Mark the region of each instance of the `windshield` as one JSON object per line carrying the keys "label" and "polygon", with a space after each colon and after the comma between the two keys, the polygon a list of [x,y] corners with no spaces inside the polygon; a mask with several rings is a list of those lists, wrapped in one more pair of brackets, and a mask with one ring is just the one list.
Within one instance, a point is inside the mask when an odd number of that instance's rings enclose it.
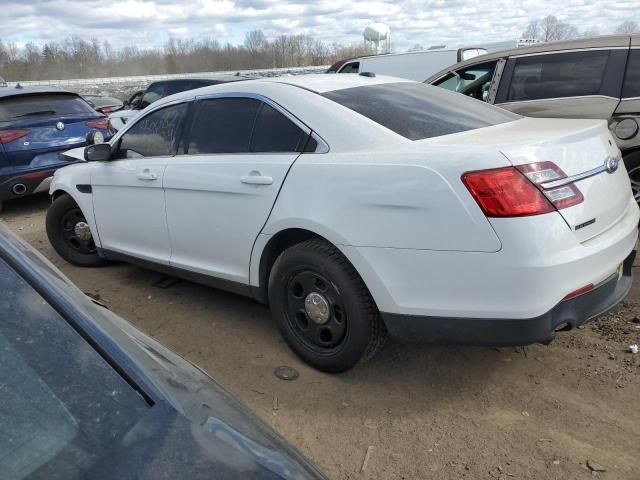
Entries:
{"label": "windshield", "polygon": [[112,369],[96,351],[23,280],[4,261],[0,260],[0,289],[2,296],[0,303],[0,422],[0,475],[3,479],[18,480],[29,478],[52,478],[69,479],[84,478],[85,474],[124,433],[128,431],[150,407],[141,396]]}
{"label": "windshield", "polygon": [[450,134],[504,123],[521,118],[517,115],[445,90],[415,82],[402,82],[349,88],[327,92],[321,95],[358,113],[411,140],[417,140]]}
{"label": "windshield", "polygon": [[71,94],[47,93],[33,93],[0,98],[0,121],[7,121],[34,116],[32,117],[51,116],[64,116],[82,114],[95,114],[95,112],[87,102],[78,96]]}

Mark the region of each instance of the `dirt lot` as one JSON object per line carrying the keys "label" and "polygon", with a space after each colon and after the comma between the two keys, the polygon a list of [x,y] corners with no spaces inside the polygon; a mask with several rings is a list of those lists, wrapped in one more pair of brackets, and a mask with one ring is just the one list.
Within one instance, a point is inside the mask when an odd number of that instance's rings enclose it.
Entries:
{"label": "dirt lot", "polygon": [[[560,334],[552,345],[502,349],[390,344],[374,360],[338,377],[319,373],[305,366],[289,351],[272,323],[267,308],[251,300],[184,281],[164,290],[153,285],[164,275],[127,265],[114,265],[99,269],[79,269],[66,264],[52,251],[44,231],[44,213],[49,201],[45,195],[7,203],[0,218],[51,260],[84,291],[97,296],[113,310],[188,359],[200,365],[316,462],[333,479],[379,479],[583,479],[592,476],[608,479],[640,479],[640,356],[624,352],[630,344],[640,342],[640,281],[624,304],[614,313],[576,331]],[[299,369],[300,378],[289,383],[276,378],[272,371],[281,364]],[[607,471],[592,474],[585,462],[597,463]],[[366,451],[369,457],[363,470]]]}

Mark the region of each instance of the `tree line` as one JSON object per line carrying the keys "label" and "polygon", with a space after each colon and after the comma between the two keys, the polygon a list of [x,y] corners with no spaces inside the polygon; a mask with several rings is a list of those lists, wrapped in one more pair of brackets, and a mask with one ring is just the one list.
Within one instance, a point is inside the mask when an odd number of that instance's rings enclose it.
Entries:
{"label": "tree line", "polygon": [[[260,29],[247,32],[242,45],[222,44],[217,39],[206,38],[198,40],[170,39],[161,47],[142,49],[134,45],[116,49],[107,41],[87,40],[72,36],[61,42],[50,42],[43,45],[28,43],[21,49],[16,43],[0,40],[0,77],[4,77],[7,81],[85,78],[240,70],[251,69],[295,67],[330,64],[338,60],[370,53],[362,44],[344,45],[326,42],[307,35],[280,35],[270,41]],[[581,32],[572,24],[561,21],[552,14],[542,19],[532,20],[522,33],[522,37],[547,42],[600,35],[598,28],[590,28]],[[634,20],[627,20],[617,27],[613,33],[626,34],[640,33],[640,26]],[[419,43],[408,51],[424,49]]]}
{"label": "tree line", "polygon": [[6,81],[84,78],[241,70],[250,69],[296,67],[330,64],[340,59],[367,54],[363,44],[345,45],[324,42],[307,35],[281,35],[270,41],[260,29],[247,32],[243,45],[222,44],[215,39],[207,38],[196,40],[170,39],[159,48],[142,49],[136,46],[128,46],[118,49],[113,48],[108,41],[86,40],[73,36],[61,42],[50,42],[40,46],[30,42],[20,49],[14,42],[0,41],[0,74]]}
{"label": "tree line", "polygon": [[[601,34],[597,27],[591,27],[581,32],[573,25],[567,22],[563,22],[553,15],[547,15],[546,18],[531,20],[522,34],[522,38],[535,39],[544,42],[549,42],[574,39],[582,37],[590,37],[597,36]],[[612,33],[617,34],[623,34],[627,35],[640,33],[640,25],[636,22],[632,20],[626,20],[617,26]]]}

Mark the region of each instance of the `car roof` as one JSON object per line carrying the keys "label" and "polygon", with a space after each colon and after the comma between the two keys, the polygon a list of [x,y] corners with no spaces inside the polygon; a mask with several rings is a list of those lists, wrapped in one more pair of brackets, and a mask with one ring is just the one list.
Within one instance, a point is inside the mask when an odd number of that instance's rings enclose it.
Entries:
{"label": "car roof", "polygon": [[445,69],[428,78],[427,82],[435,80],[453,69],[485,62],[509,56],[521,55],[581,49],[630,47],[632,40],[640,39],[640,35],[610,35],[608,36],[601,36],[582,39],[543,43],[536,44],[524,47],[513,48],[478,56],[468,60],[460,62]]}
{"label": "car roof", "polygon": [[34,94],[34,93],[45,94],[66,94],[78,96],[73,92],[49,86],[37,86],[19,87],[15,86],[0,87],[0,98],[5,98],[14,96]]}
{"label": "car roof", "polygon": [[151,83],[149,87],[156,85],[167,84],[192,83],[196,82],[205,85],[211,85],[221,83],[226,83],[250,79],[249,77],[238,75],[217,75],[219,76],[205,77],[190,77],[171,79],[159,80]]}
{"label": "car roof", "polygon": [[367,86],[390,83],[407,82],[411,82],[411,80],[383,75],[366,76],[361,74],[326,74],[314,74],[294,76],[271,77],[263,79],[255,80],[255,82],[274,82],[286,84],[302,88],[317,93],[322,93],[356,87]]}

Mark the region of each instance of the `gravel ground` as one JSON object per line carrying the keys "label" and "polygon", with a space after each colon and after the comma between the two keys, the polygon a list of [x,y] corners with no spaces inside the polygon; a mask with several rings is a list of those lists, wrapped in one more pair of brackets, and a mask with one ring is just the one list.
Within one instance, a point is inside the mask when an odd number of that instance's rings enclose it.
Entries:
{"label": "gravel ground", "polygon": [[[640,356],[624,352],[631,343],[640,343],[640,288],[636,284],[627,300],[614,312],[581,329],[560,334],[551,345],[501,349],[397,344],[391,341],[377,358],[342,375],[330,376],[305,367],[286,347],[272,322],[267,308],[251,300],[185,281],[164,290],[153,285],[164,275],[120,263],[99,269],[79,269],[62,261],[49,245],[44,229],[44,214],[49,201],[44,195],[6,203],[0,218],[59,267],[79,287],[152,336],[205,369],[318,464],[331,478],[340,479],[557,479],[582,479],[592,477],[636,480],[640,478]],[[272,373],[280,365],[288,365],[300,371],[299,379],[285,383]]]}

